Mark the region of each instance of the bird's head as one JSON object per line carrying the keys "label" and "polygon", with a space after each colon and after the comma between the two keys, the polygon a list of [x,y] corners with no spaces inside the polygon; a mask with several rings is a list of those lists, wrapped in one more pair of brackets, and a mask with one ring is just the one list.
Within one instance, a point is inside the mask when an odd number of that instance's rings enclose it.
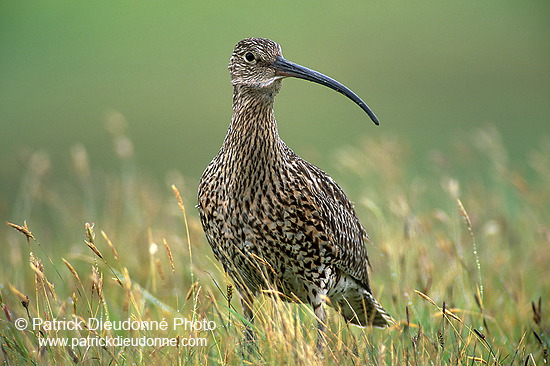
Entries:
{"label": "bird's head", "polygon": [[282,53],[281,48],[277,43],[267,39],[257,38],[248,38],[241,41],[236,45],[228,66],[230,72],[233,85],[243,85],[255,88],[270,88],[275,81],[281,80],[283,76],[277,75],[277,71],[274,65],[278,58],[282,58]]}
{"label": "bird's head", "polygon": [[326,86],[345,95],[356,103],[368,114],[375,124],[379,124],[378,119],[372,111],[356,94],[339,82],[318,72],[291,62],[283,58],[281,47],[274,41],[262,38],[246,38],[237,44],[230,59],[228,68],[230,72],[233,86],[244,86],[266,94],[274,96],[279,90],[281,86],[281,80],[286,77],[296,77]]}

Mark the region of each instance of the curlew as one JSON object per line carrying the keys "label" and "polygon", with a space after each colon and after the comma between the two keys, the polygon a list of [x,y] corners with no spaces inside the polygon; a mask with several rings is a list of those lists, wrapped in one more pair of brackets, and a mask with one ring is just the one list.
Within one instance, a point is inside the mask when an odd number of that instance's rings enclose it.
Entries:
{"label": "curlew", "polygon": [[[273,110],[274,100],[281,87],[283,78],[295,77],[324,85],[345,95],[361,107],[378,126],[378,120],[369,107],[352,91],[340,83],[322,74],[284,59],[279,45],[270,39],[247,38],[237,44],[228,64],[233,87],[233,116],[221,149],[204,171],[199,183],[198,208],[205,234],[216,258],[233,280],[239,293],[245,317],[252,323],[254,298],[264,290],[277,291],[284,300],[298,300],[312,306],[318,322],[319,340],[324,336],[326,316],[324,306],[326,302],[338,310],[347,322],[361,326],[385,327],[393,323],[392,318],[374,297],[369,284],[367,251],[365,246],[368,236],[357,216],[352,204],[338,184],[325,172],[297,156],[280,138]],[[247,327],[244,337],[250,341],[255,339],[251,329]]]}

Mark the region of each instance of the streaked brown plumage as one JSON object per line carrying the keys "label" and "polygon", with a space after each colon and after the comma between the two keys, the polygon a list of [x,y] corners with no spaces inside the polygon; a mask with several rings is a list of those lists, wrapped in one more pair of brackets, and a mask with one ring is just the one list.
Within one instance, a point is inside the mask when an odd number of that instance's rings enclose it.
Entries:
{"label": "streaked brown plumage", "polygon": [[279,91],[284,77],[297,77],[322,84],[340,92],[359,104],[378,125],[376,117],[362,100],[341,84],[323,75],[282,59],[281,47],[270,39],[248,38],[237,44],[230,60],[229,67],[234,89],[233,100],[233,117],[222,147],[202,175],[199,186],[198,207],[204,231],[216,257],[233,279],[240,294],[246,318],[253,319],[252,305],[254,298],[263,289],[273,289],[283,294],[283,298],[311,304],[318,319],[320,333],[324,331],[325,315],[323,304],[330,298],[329,304],[338,309],[347,321],[362,326],[371,325],[382,327],[392,324],[393,320],[372,295],[368,277],[368,261],[365,243],[368,237],[356,214],[352,204],[334,180],[321,170],[300,158],[280,139],[273,111],[274,98]]}

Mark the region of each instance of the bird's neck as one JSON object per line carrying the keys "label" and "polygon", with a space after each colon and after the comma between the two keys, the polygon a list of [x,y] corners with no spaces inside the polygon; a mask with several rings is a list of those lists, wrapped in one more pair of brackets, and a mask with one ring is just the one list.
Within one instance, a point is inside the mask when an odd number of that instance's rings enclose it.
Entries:
{"label": "bird's neck", "polygon": [[233,103],[233,114],[230,126],[224,141],[224,148],[237,151],[238,158],[274,156],[277,152],[280,139],[273,110],[274,99],[276,92],[270,93],[264,90],[255,88],[245,87],[238,85],[234,86]]}

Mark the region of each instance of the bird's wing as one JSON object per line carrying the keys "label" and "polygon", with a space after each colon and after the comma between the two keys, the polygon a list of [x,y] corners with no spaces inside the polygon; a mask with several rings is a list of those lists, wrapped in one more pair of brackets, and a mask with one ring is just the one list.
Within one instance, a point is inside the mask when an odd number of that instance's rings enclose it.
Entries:
{"label": "bird's wing", "polygon": [[299,175],[295,179],[304,180],[299,186],[311,192],[304,192],[317,211],[333,247],[331,252],[336,253],[336,264],[339,269],[356,279],[370,292],[368,276],[368,257],[365,242],[369,237],[359,220],[352,204],[338,184],[325,172],[304,160],[293,154],[293,162]]}

